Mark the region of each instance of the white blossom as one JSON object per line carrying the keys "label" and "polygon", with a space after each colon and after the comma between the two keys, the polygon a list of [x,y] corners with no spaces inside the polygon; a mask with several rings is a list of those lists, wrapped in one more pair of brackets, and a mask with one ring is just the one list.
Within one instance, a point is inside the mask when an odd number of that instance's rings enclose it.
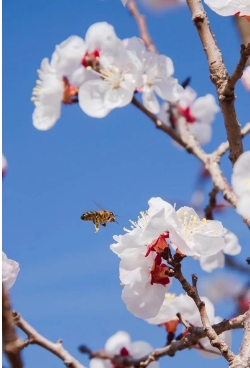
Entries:
{"label": "white blossom", "polygon": [[[153,351],[153,347],[148,343],[144,341],[138,341],[132,342],[130,337],[128,333],[124,331],[119,331],[109,338],[106,343],[104,347],[105,352],[109,353],[113,355],[118,355],[134,359],[139,359],[143,357]],[[95,358],[92,358],[90,361],[89,368],[116,368],[116,365],[112,361]],[[159,365],[158,362],[153,362],[149,364],[149,368],[158,368]]]}
{"label": "white blossom", "polygon": [[[176,297],[174,294],[167,294],[160,310],[157,316],[151,319],[147,319],[147,322],[151,324],[164,325],[171,326],[170,322],[177,321],[176,313],[180,313],[183,319],[189,322],[193,326],[198,327],[202,327],[202,325],[200,313],[195,303],[192,298],[187,295],[182,294]],[[200,339],[197,345],[198,352],[203,356],[207,358],[217,358],[221,355],[218,355],[218,349],[212,347],[208,338],[207,337]],[[213,303],[205,296],[201,296],[200,299],[205,302],[206,312],[209,320],[211,324],[219,323],[223,319],[215,316],[215,311]],[[231,342],[231,331],[227,331],[219,335],[227,344],[230,348]]]}
{"label": "white blossom", "polygon": [[85,82],[79,89],[79,104],[82,109],[87,115],[98,118],[101,118],[107,115],[112,109],[125,106],[131,102],[136,87],[140,76],[137,65],[138,61],[135,56],[124,49],[121,41],[116,43],[116,47],[112,49],[106,50],[106,49],[100,52],[100,71],[96,79]]}
{"label": "white blossom", "polygon": [[183,92],[183,88],[178,83],[177,79],[173,79],[174,68],[172,60],[168,57],[164,55],[159,55],[146,50],[145,45],[142,40],[136,37],[133,37],[124,41],[125,47],[136,55],[141,62],[142,84],[137,86],[138,91],[142,92],[142,97],[143,105],[150,111],[155,114],[159,113],[160,109],[160,106],[156,96],[158,96],[163,99],[172,102],[176,102],[180,97]]}
{"label": "white blossom", "polygon": [[154,317],[158,312],[163,302],[166,290],[170,285],[171,278],[168,277],[168,267],[161,258],[160,254],[165,248],[169,246],[165,239],[170,240],[172,246],[179,249],[183,254],[195,256],[209,256],[217,253],[225,247],[225,243],[223,237],[226,231],[220,222],[214,221],[200,220],[198,216],[192,208],[184,207],[177,211],[168,203],[159,198],[151,198],[149,201],[149,209],[146,213],[142,213],[137,223],[132,221],[132,229],[126,234],[114,237],[117,243],[111,245],[110,249],[121,258],[120,267],[120,280],[125,285],[122,294],[122,298],[130,312],[138,317],[146,319]]}
{"label": "white blossom", "polygon": [[178,319],[176,315],[177,313],[181,313],[182,317],[186,320],[189,320],[190,316],[195,312],[197,307],[194,304],[193,300],[186,294],[181,294],[177,297],[175,294],[165,293],[165,298],[163,303],[158,314],[154,318],[146,319],[147,322],[151,324],[162,325],[169,321]]}
{"label": "white blossom", "polygon": [[[33,90],[31,99],[35,105],[35,109],[32,116],[34,127],[40,130],[47,130],[53,127],[56,122],[59,118],[61,113],[61,103],[71,104],[72,100],[71,98],[77,94],[77,88],[69,83],[68,78],[63,75],[63,66],[57,70],[49,61],[46,57],[42,62],[38,74],[39,78],[36,82],[36,86]],[[56,64],[53,59],[53,64]]]}
{"label": "white blossom", "polygon": [[250,91],[250,65],[246,67],[241,78],[241,80],[244,86],[247,90],[248,91]]}
{"label": "white blossom", "polygon": [[225,245],[224,249],[221,251],[213,255],[209,256],[201,256],[199,259],[201,268],[206,272],[210,272],[217,268],[223,268],[225,264],[225,256],[224,254],[232,255],[236,255],[240,253],[241,251],[241,246],[239,245],[239,241],[237,236],[233,233],[231,231],[227,230],[226,234],[224,235]]}
{"label": "white blossom", "polygon": [[19,263],[18,263],[15,261],[7,258],[6,254],[3,251],[2,253],[2,281],[6,289],[10,289],[13,285],[15,282],[20,269],[19,267]]}
{"label": "white blossom", "polygon": [[250,219],[250,151],[247,151],[240,155],[233,168],[233,171],[231,180],[233,189],[238,198],[236,210],[240,215],[247,219]]}
{"label": "white blossom", "polygon": [[250,15],[250,4],[249,0],[204,0],[204,1],[212,10],[220,15],[225,16],[235,15],[239,13],[239,15]]}
{"label": "white blossom", "polygon": [[196,212],[191,207],[182,207],[176,212],[178,221],[174,227],[170,223],[167,228],[170,234],[170,239],[175,248],[178,248],[182,253],[186,255],[199,257],[202,256],[211,256],[217,253],[221,250],[225,248],[224,236],[226,232],[221,222],[213,220],[200,219]]}
{"label": "white blossom", "polygon": [[38,72],[39,79],[36,86],[33,90],[32,100],[36,107],[33,114],[33,125],[40,130],[48,130],[53,126],[59,118],[61,113],[61,107],[62,103],[67,104],[71,104],[78,101],[74,98],[78,93],[78,88],[86,81],[100,78],[89,70],[88,62],[98,62],[100,50],[112,47],[118,39],[112,26],[105,22],[100,22],[92,25],[88,30],[86,34],[86,42],[80,36],[71,36],[56,47],[50,62],[47,58],[42,61],[40,69]]}
{"label": "white blossom", "polygon": [[171,104],[168,102],[163,103],[159,116],[159,119],[165,124],[169,126],[174,124],[178,131],[178,119],[180,116],[184,116],[189,126],[190,131],[201,144],[206,144],[211,140],[212,134],[212,129],[211,124],[214,120],[216,114],[221,110],[216,103],[214,96],[210,94],[197,98],[197,94],[191,87],[187,86],[184,91],[179,100],[176,104]]}

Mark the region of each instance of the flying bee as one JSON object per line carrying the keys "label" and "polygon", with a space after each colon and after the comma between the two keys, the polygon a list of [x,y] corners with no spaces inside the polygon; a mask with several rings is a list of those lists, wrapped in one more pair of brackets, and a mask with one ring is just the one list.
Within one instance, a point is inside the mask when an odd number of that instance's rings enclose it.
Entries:
{"label": "flying bee", "polygon": [[115,222],[118,224],[115,217],[118,216],[113,214],[115,213],[105,210],[100,210],[102,211],[97,211],[87,212],[81,215],[81,219],[84,221],[91,221],[93,222],[95,227],[96,233],[99,231],[99,225],[101,225],[105,227],[107,222]]}

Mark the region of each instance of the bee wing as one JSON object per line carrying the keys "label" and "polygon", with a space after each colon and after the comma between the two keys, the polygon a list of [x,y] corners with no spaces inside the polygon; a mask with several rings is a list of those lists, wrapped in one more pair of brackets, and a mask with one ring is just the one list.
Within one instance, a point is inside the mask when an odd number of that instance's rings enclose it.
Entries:
{"label": "bee wing", "polygon": [[104,210],[104,207],[97,203],[96,201],[92,200],[93,202],[99,209]]}

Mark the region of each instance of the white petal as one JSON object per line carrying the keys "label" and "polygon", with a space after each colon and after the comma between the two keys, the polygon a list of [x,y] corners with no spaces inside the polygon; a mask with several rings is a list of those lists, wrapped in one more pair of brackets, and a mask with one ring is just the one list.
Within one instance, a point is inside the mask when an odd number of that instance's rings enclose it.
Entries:
{"label": "white petal", "polygon": [[155,83],[154,85],[154,89],[158,96],[165,100],[166,100],[173,103],[178,101],[182,95],[184,90],[182,86],[178,84],[178,80],[171,77],[169,77],[164,81]]}
{"label": "white petal", "polygon": [[118,331],[118,332],[109,338],[106,343],[104,349],[109,353],[115,354],[119,354],[121,349],[124,347],[129,350],[130,345],[131,341],[130,337],[128,333],[124,331]]}
{"label": "white petal", "polygon": [[123,289],[122,295],[122,299],[126,305],[127,309],[133,314],[137,317],[145,319],[151,318],[156,316],[159,311],[164,300],[165,293],[167,289],[162,285],[157,284],[153,285],[147,284],[143,289],[140,294],[137,290],[136,293],[130,285],[125,285]]}
{"label": "white petal", "polygon": [[107,360],[100,359],[96,358],[94,358],[90,360],[89,364],[89,368],[113,368],[112,364]]}
{"label": "white petal", "polygon": [[200,265],[203,270],[207,272],[210,272],[217,268],[223,268],[225,264],[225,257],[222,251],[221,251],[216,254],[209,256],[201,256],[199,260],[200,261]]}
{"label": "white petal", "polygon": [[234,255],[236,255],[240,253],[241,251],[241,247],[239,244],[239,240],[237,236],[232,232],[228,230],[224,237],[226,245],[223,251],[225,254]]}
{"label": "white petal", "polygon": [[19,271],[20,270],[19,263],[13,260],[7,258],[6,254],[3,251],[2,253],[2,281],[6,289],[10,289],[13,285],[15,282],[18,275]]}
{"label": "white petal", "polygon": [[148,343],[144,341],[136,341],[131,344],[131,350],[130,354],[134,357],[132,358],[138,359],[143,357],[148,354],[152,352],[153,350],[152,346]]}
{"label": "white petal", "polygon": [[137,242],[137,240],[140,236],[142,232],[142,229],[138,228],[136,228],[130,232],[123,235],[116,236],[116,235],[112,238],[118,242],[110,245],[110,249],[115,253],[120,256],[125,249],[131,248],[135,248],[141,245],[141,244]]}
{"label": "white petal", "polygon": [[151,112],[155,114],[158,114],[160,110],[160,106],[158,101],[152,89],[145,92],[143,92],[142,97],[143,105]]}
{"label": "white petal", "polygon": [[206,123],[202,123],[196,122],[198,123],[189,124],[189,129],[190,131],[202,146],[210,142],[211,141],[212,133],[212,128],[210,124]]}
{"label": "white petal", "polygon": [[107,83],[100,79],[95,80],[91,80],[86,82],[80,87],[78,96],[79,100],[79,104],[83,111],[88,115],[93,117],[100,118],[105,117],[111,110],[104,105],[104,101],[105,95],[109,87]]}
{"label": "white petal", "polygon": [[225,242],[223,237],[219,236],[212,236],[206,235],[199,233],[197,233],[193,235],[193,236],[195,244],[195,252],[202,256],[210,256],[215,254],[222,250],[225,246]]}
{"label": "white petal", "polygon": [[191,106],[190,110],[191,114],[192,115],[202,122],[208,123],[212,123],[213,122],[215,118],[215,114],[219,112],[220,110],[219,106],[216,103],[216,101],[213,95],[209,94],[205,95],[207,96],[200,97],[195,100]]}
{"label": "white petal", "polygon": [[170,237],[169,237],[172,244],[174,245],[175,249],[178,248],[182,253],[186,255],[191,256],[195,255],[195,250],[193,250],[193,248],[192,244],[187,244],[185,240],[179,235],[173,226],[169,224],[167,228],[170,234]]}
{"label": "white petal", "polygon": [[178,103],[179,106],[185,109],[185,108],[190,107],[190,106],[195,100],[197,96],[197,93],[189,86],[187,86],[184,90],[182,95]]}
{"label": "white petal", "polygon": [[114,27],[106,22],[100,22],[94,24],[89,27],[86,33],[85,37],[85,41],[87,45],[88,51],[92,51],[96,49],[112,48],[115,44],[118,39],[115,32]]}
{"label": "white petal", "polygon": [[170,119],[170,115],[169,111],[170,105],[168,102],[164,102],[161,106],[160,108],[160,112],[158,116],[161,121],[168,126],[171,126]]}
{"label": "white petal", "polygon": [[241,12],[246,15],[250,15],[250,5],[248,1],[248,0],[237,1],[233,0],[204,0],[205,3],[214,11],[220,15],[225,16],[235,15],[236,13]]}
{"label": "white petal", "polygon": [[250,91],[250,65],[248,66],[247,66],[243,73],[242,78],[241,76],[241,80],[243,84],[247,90],[248,91]]}
{"label": "white petal", "polygon": [[110,110],[115,108],[127,106],[131,101],[133,97],[134,88],[133,87],[129,89],[122,88],[108,89],[105,95],[104,102],[105,106]]}
{"label": "white petal", "polygon": [[33,125],[36,129],[45,131],[53,127],[58,119],[60,118],[61,108],[61,102],[56,103],[58,104],[50,104],[38,106],[35,109],[32,116],[33,124]]}
{"label": "white petal", "polygon": [[245,190],[250,190],[250,151],[247,151],[240,155],[233,168],[233,172],[231,180],[233,189],[237,196],[241,196],[243,192],[247,191]]}
{"label": "white petal", "polygon": [[239,197],[237,204],[236,211],[242,216],[248,220],[250,220],[250,190],[249,190],[245,192]]}
{"label": "white petal", "polygon": [[56,46],[56,49],[52,56],[51,62],[51,66],[55,68],[57,72],[64,76],[70,76],[74,71],[80,67],[83,58],[87,50],[86,44],[82,38],[77,36],[71,36],[60,44]]}

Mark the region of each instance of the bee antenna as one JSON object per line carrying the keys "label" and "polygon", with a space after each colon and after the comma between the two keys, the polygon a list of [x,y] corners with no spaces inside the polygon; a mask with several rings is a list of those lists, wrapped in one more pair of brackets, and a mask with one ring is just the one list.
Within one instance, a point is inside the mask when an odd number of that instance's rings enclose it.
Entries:
{"label": "bee antenna", "polygon": [[114,216],[117,217],[123,217],[123,216],[115,214]]}
{"label": "bee antenna", "polygon": [[115,219],[115,221],[119,226],[119,224]]}

